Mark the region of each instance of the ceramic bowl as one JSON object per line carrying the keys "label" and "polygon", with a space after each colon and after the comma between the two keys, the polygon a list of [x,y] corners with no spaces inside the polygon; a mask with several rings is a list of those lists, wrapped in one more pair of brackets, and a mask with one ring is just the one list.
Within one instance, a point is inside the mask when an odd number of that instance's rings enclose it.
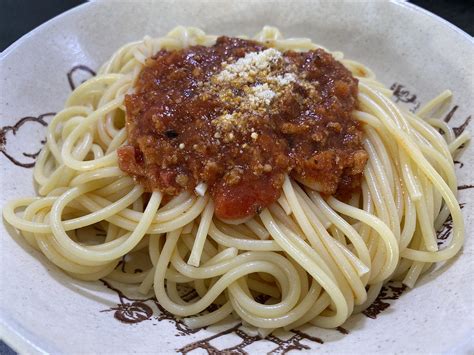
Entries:
{"label": "ceramic bowl", "polygon": [[[450,89],[454,92],[452,126],[461,126],[473,111],[473,79],[474,47],[472,38],[447,22],[419,8],[404,2],[370,1],[299,1],[276,0],[266,1],[166,0],[162,1],[103,1],[86,3],[49,21],[22,38],[1,54],[0,139],[0,206],[10,199],[34,194],[32,172],[35,156],[44,141],[45,129],[54,112],[61,110],[66,98],[73,88],[91,75],[118,47],[147,35],[160,37],[177,25],[196,26],[212,34],[253,35],[265,25],[277,26],[286,37],[307,37],[331,50],[343,51],[345,56],[364,63],[373,70],[381,81],[394,90],[394,100],[413,110],[445,89]],[[339,330],[326,330],[310,327],[286,333],[278,332],[265,339],[247,334],[233,321],[196,331],[188,330],[182,322],[166,312],[154,300],[144,300],[124,286],[102,282],[88,283],[73,280],[28,246],[14,229],[0,222],[1,264],[0,310],[1,337],[12,347],[21,352],[76,353],[214,353],[218,351],[237,351],[250,353],[325,352],[350,353],[404,353],[473,352],[473,275],[474,189],[469,189],[474,181],[472,148],[468,148],[456,167],[460,187],[459,196],[466,222],[466,241],[462,252],[453,260],[424,275],[413,290],[403,290],[395,286],[386,287],[369,311],[351,318]],[[440,237],[449,237],[449,225],[446,226]]]}

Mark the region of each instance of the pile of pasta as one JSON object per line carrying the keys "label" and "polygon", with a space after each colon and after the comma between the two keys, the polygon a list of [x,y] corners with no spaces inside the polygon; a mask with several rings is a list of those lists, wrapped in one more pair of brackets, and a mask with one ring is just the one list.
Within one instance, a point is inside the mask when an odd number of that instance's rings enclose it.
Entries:
{"label": "pile of pasta", "polygon": [[[233,314],[265,336],[277,328],[291,329],[307,323],[329,328],[343,324],[351,314],[361,312],[374,301],[382,286],[390,280],[398,280],[411,287],[432,264],[452,258],[462,247],[464,236],[464,222],[457,199],[457,187],[453,157],[469,138],[466,132],[457,137],[448,125],[435,116],[452,95],[445,91],[414,114],[397,107],[390,99],[392,92],[376,79],[372,71],[360,63],[344,59],[341,52],[332,52],[359,80],[358,108],[352,115],[362,123],[364,134],[363,146],[369,156],[359,193],[346,202],[324,196],[286,176],[280,199],[257,216],[237,224],[222,221],[214,216],[213,200],[207,195],[184,192],[164,204],[161,192],[145,193],[142,187],[118,167],[116,149],[126,143],[124,96],[133,91],[133,85],[147,58],[161,49],[173,50],[195,45],[212,45],[217,38],[195,28],[178,27],[162,38],[147,38],[121,47],[100,69],[97,76],[86,81],[69,96],[64,109],[55,116],[48,128],[46,144],[38,157],[34,171],[39,197],[22,198],[9,202],[3,209],[4,218],[20,231],[29,244],[74,278],[89,280],[104,278],[135,285],[142,294],[153,293],[161,305],[193,328],[214,324]],[[281,51],[291,50],[304,51],[321,47],[306,39],[284,39],[276,28],[266,27],[253,38]],[[441,250],[438,246],[436,232],[450,215],[453,222],[453,236]],[[143,272],[123,272],[117,265],[124,257],[128,264],[139,263]],[[190,302],[182,300],[181,288],[193,288],[198,296]],[[95,236],[91,227],[105,231]]]}

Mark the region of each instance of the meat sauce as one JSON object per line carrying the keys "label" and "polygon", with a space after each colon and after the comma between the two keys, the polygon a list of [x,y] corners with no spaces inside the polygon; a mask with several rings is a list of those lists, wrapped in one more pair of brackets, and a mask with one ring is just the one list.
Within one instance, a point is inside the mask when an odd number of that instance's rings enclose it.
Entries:
{"label": "meat sauce", "polygon": [[193,191],[198,184],[205,183],[215,203],[215,214],[222,219],[236,219],[253,215],[278,199],[286,174],[320,192],[346,198],[359,188],[361,175],[368,157],[362,146],[362,133],[358,123],[352,118],[351,113],[356,107],[357,81],[345,67],[324,50],[318,49],[303,53],[289,51],[282,53],[255,41],[220,36],[212,47],[196,46],[174,51],[161,50],[147,61],[137,80],[134,93],[125,97],[128,144],[118,149],[119,167],[132,176],[149,191],[158,190],[167,195],[175,195],[185,190]]}

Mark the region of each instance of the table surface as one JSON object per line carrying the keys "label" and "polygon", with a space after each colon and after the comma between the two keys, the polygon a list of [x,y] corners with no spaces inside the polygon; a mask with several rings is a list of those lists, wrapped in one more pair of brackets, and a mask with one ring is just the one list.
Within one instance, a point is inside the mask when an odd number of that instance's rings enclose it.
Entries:
{"label": "table surface", "polygon": [[[0,9],[0,50],[1,52],[22,36],[48,20],[71,8],[86,2],[82,0],[1,0]],[[411,2],[434,13],[455,25],[472,36],[474,35],[474,1],[467,0],[414,0],[409,2]],[[12,355],[16,353],[9,347],[4,342],[0,341],[0,355]]]}

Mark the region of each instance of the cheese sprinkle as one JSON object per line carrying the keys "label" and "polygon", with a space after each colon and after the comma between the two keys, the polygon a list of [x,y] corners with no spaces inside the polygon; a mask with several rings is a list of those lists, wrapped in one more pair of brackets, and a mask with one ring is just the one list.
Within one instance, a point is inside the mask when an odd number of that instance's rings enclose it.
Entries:
{"label": "cheese sprinkle", "polygon": [[296,82],[296,74],[284,72],[284,62],[282,53],[274,48],[270,48],[257,52],[251,52],[231,63],[232,58],[222,63],[222,70],[211,77],[209,82],[205,84],[210,93],[218,97],[220,101],[228,104],[229,108],[226,112],[212,121],[218,131],[228,132],[235,129],[245,133],[248,129],[247,121],[249,117],[269,111],[271,103],[275,98],[279,97],[290,84]]}

